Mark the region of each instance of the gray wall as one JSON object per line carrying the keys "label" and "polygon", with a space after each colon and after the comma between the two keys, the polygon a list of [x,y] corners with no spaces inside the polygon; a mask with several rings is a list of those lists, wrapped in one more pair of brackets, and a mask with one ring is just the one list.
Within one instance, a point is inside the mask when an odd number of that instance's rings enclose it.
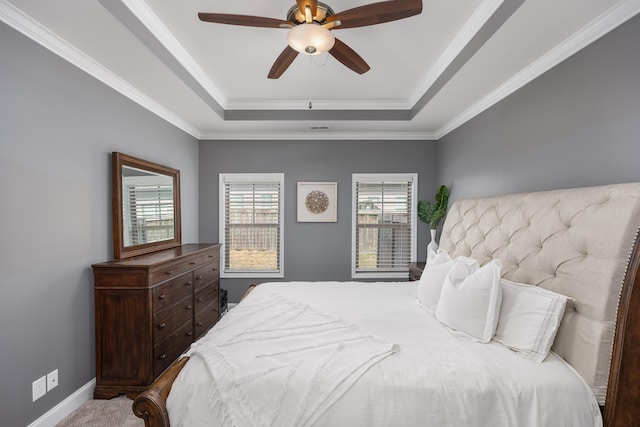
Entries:
{"label": "gray wall", "polygon": [[640,18],[639,15],[549,71],[523,88],[443,138],[437,143],[438,169],[438,182],[451,185],[452,199],[467,197],[596,185],[623,182],[640,181]]}
{"label": "gray wall", "polygon": [[[110,151],[120,151],[178,168],[182,173],[183,241],[218,242],[218,172],[285,172],[285,280],[350,279],[350,203],[351,172],[419,172],[419,199],[431,199],[439,183],[452,185],[452,198],[640,180],[640,73],[640,21],[637,17],[437,142],[341,141],[244,141],[201,142],[199,151],[196,141],[11,29],[0,23],[0,197],[2,201],[0,228],[0,268],[2,288],[0,307],[0,417],[3,426],[27,425],[95,377],[94,358],[92,264],[112,257],[110,206]],[[298,224],[295,218],[295,186],[297,181],[338,181],[338,223]],[[60,386],[32,404],[31,382],[57,368]],[[237,300],[250,280],[222,282],[231,292],[231,300]],[[418,259],[424,259],[428,233],[426,225],[419,223]]]}
{"label": "gray wall", "polygon": [[[432,200],[436,191],[435,172],[435,142],[431,141],[208,141],[200,143],[200,242],[219,242],[219,214],[218,197],[219,173],[285,173],[284,242],[284,280],[351,280],[351,173],[418,173],[418,198]],[[298,181],[329,181],[338,183],[338,223],[296,223],[296,190]],[[249,283],[260,283],[255,279],[223,279],[221,286],[229,291],[229,300],[237,302]],[[418,259],[425,259],[429,236],[427,226],[418,221]]]}
{"label": "gray wall", "polygon": [[[198,142],[124,97],[0,22],[0,51],[2,55],[0,70],[0,252],[0,277],[2,293],[0,300],[0,422],[4,426],[25,426],[35,420],[95,377],[93,283],[91,264],[112,258],[110,159],[110,151],[120,151],[181,169],[183,235],[185,241],[197,241],[198,203]],[[32,403],[31,382],[55,369],[59,369],[59,387]]]}

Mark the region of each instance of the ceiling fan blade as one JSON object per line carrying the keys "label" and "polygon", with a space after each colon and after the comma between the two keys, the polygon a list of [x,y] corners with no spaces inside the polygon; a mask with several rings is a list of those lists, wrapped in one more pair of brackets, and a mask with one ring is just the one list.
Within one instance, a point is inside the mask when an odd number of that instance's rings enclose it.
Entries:
{"label": "ceiling fan blade", "polygon": [[197,13],[200,20],[207,22],[254,27],[263,27],[274,28],[293,27],[295,24],[291,22],[272,18],[244,15],[212,13]]}
{"label": "ceiling fan blade", "polygon": [[311,13],[312,17],[317,15],[317,7],[318,1],[316,0],[296,0],[298,5],[299,9],[304,17],[306,12],[305,11],[307,5],[311,8]]}
{"label": "ceiling fan blade", "polygon": [[422,9],[422,0],[390,0],[361,6],[338,13],[327,18],[327,22],[340,21],[341,25],[334,27],[336,29],[360,27],[383,23],[410,17],[421,13]]}
{"label": "ceiling fan blade", "polygon": [[329,53],[336,59],[347,67],[359,74],[362,74],[370,70],[370,66],[356,52],[341,41],[336,38],[333,48],[329,50]]}
{"label": "ceiling fan blade", "polygon": [[273,65],[269,72],[268,77],[270,79],[278,79],[288,68],[298,55],[298,52],[289,46],[287,46],[281,53],[276,60]]}

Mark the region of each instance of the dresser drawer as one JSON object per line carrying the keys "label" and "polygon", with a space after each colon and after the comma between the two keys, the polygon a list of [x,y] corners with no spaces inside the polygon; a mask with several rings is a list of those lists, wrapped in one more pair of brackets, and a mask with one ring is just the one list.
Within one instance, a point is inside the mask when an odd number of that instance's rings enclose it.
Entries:
{"label": "dresser drawer", "polygon": [[188,348],[193,341],[193,334],[192,323],[188,322],[162,342],[154,346],[154,360],[153,367],[154,377],[156,377],[160,374],[176,359]]}
{"label": "dresser drawer", "polygon": [[195,306],[194,308],[196,313],[201,312],[202,308],[214,302],[218,303],[218,287],[210,285],[203,288],[195,292]]}
{"label": "dresser drawer", "polygon": [[210,248],[206,250],[204,255],[205,259],[205,263],[219,260],[220,256],[220,247],[221,246],[217,245],[215,246]]}
{"label": "dresser drawer", "polygon": [[189,295],[192,295],[193,287],[193,277],[192,273],[187,273],[154,288],[152,292],[153,304],[153,313],[156,313],[163,308],[171,306]]}
{"label": "dresser drawer", "polygon": [[[177,261],[170,263],[166,263],[157,269],[153,269],[150,273],[150,280],[152,285],[162,282],[169,279],[177,277],[186,272],[191,270],[195,267],[187,263],[183,261]],[[191,262],[197,262],[195,259]]]}
{"label": "dresser drawer", "polygon": [[174,261],[165,263],[153,268],[150,274],[150,279],[152,284],[156,284],[171,278],[176,277],[181,274],[192,270],[218,259],[219,250],[213,248],[206,251],[190,255]]}
{"label": "dresser drawer", "polygon": [[190,295],[176,304],[160,311],[155,315],[153,321],[154,329],[153,340],[155,344],[159,343],[177,330],[187,322],[191,322],[194,310],[191,296]]}
{"label": "dresser drawer", "polygon": [[195,314],[195,335],[196,339],[202,335],[210,328],[216,323],[219,318],[219,305],[217,301],[207,306]]}
{"label": "dresser drawer", "polygon": [[219,267],[218,263],[210,263],[194,271],[194,289],[198,289],[204,286],[209,285],[215,282],[219,279]]}

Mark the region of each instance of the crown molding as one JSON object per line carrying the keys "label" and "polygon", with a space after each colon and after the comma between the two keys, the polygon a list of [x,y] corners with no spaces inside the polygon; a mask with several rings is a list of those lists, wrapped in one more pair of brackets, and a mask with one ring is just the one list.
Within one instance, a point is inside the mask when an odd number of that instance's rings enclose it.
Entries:
{"label": "crown molding", "polygon": [[193,126],[123,80],[73,46],[5,0],[0,0],[0,20],[34,41],[70,63],[163,119],[196,138],[200,138],[200,131]]}
{"label": "crown molding", "polygon": [[300,132],[270,132],[265,134],[264,132],[212,132],[204,133],[199,140],[303,140],[367,140],[413,140],[428,141],[435,140],[435,133],[431,132],[333,132],[329,130],[316,130],[318,131]]}
{"label": "crown molding", "polygon": [[170,31],[151,9],[144,0],[122,0],[122,2],[133,14],[158,40],[191,75],[209,94],[224,110],[228,109],[227,100],[222,91],[213,82]]}
{"label": "crown molding", "polygon": [[457,128],[513,93],[568,58],[630,19],[640,12],[640,0],[622,0],[575,33],[517,74],[474,104],[459,115],[434,132],[436,139],[440,139]]}
{"label": "crown molding", "polygon": [[485,0],[474,12],[448,46],[430,69],[419,87],[409,101],[410,108],[417,104],[423,96],[446,70],[475,36],[482,27],[494,14],[505,0]]}
{"label": "crown molding", "polygon": [[237,100],[228,102],[227,110],[263,110],[267,111],[274,110],[305,110],[309,108],[310,101],[314,110],[368,110],[372,111],[379,110],[408,110],[413,106],[404,100],[339,100],[307,99],[271,100],[266,101],[254,99],[256,100]]}

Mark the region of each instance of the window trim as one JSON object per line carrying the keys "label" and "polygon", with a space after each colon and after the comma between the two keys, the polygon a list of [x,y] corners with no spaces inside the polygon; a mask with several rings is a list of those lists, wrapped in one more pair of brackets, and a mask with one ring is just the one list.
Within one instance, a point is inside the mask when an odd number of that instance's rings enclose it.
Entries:
{"label": "window trim", "polygon": [[417,206],[418,184],[418,173],[360,173],[356,174],[352,174],[352,216],[351,225],[352,231],[351,254],[351,277],[354,279],[366,279],[399,278],[406,279],[408,274],[408,264],[406,271],[398,272],[381,271],[377,272],[356,272],[356,263],[357,243],[356,239],[357,223],[357,183],[363,180],[377,180],[381,181],[390,180],[398,180],[400,179],[412,182],[411,189],[411,237],[410,242],[411,246],[409,263],[413,261],[417,258]]}
{"label": "window trim", "polygon": [[[219,173],[219,238],[221,246],[220,257],[220,278],[284,278],[284,260],[283,256],[284,252],[283,248],[284,222],[284,173]],[[225,234],[225,183],[241,183],[243,182],[249,183],[272,182],[278,182],[280,186],[279,209],[279,239],[278,256],[280,261],[278,271],[264,272],[251,272],[247,271],[229,272],[225,272]]]}

